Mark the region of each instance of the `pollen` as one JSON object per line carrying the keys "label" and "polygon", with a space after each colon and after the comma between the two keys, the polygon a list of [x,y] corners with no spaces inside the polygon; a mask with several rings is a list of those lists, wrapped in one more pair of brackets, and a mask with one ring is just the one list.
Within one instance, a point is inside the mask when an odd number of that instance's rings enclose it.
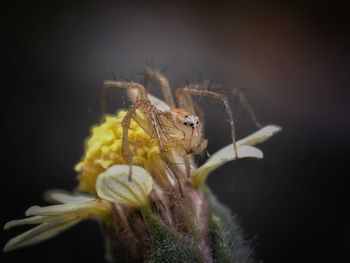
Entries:
{"label": "pollen", "polygon": [[[91,135],[86,139],[85,146],[85,152],[81,161],[75,166],[75,170],[79,173],[78,180],[79,181],[78,190],[83,192],[87,192],[96,195],[96,191],[95,187],[98,176],[114,165],[119,164],[127,164],[122,155],[122,141],[123,131],[121,123],[126,114],[126,111],[120,111],[115,115],[110,115],[106,117],[103,123],[96,125],[91,128]],[[136,122],[132,120],[128,133],[129,134],[128,141],[133,158],[133,164],[144,168],[151,173],[154,161],[160,158],[160,152],[156,140],[148,135]]]}

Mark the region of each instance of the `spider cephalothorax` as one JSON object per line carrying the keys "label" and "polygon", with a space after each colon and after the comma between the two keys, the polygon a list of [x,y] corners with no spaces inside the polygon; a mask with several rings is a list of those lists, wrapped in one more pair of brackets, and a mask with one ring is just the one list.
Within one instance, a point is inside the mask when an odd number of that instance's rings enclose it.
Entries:
{"label": "spider cephalothorax", "polygon": [[175,148],[175,147],[183,149],[187,154],[199,154],[205,149],[207,144],[207,140],[203,139],[202,128],[201,122],[199,121],[199,117],[179,108],[175,108],[165,112],[159,116],[159,120],[161,124],[169,139],[168,143],[169,147]]}

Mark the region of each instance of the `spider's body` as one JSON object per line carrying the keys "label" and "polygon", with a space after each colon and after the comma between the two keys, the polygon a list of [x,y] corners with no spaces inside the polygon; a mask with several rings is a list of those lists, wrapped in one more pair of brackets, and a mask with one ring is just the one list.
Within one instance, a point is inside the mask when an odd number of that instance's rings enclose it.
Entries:
{"label": "spider's body", "polygon": [[[176,95],[178,107],[176,105],[168,81],[159,71],[148,68],[144,74],[145,78],[144,85],[135,82],[105,81],[102,86],[102,91],[104,91],[109,88],[123,88],[128,90],[128,94],[133,103],[122,122],[123,131],[122,148],[123,156],[126,162],[130,164],[130,180],[132,173],[132,154],[129,148],[128,141],[128,132],[132,118],[150,137],[157,139],[161,157],[171,170],[178,183],[181,194],[183,194],[179,177],[177,172],[173,170],[169,155],[174,154],[183,158],[187,177],[190,177],[191,171],[191,162],[188,155],[199,154],[207,147],[207,140],[203,138],[204,122],[202,112],[192,100],[192,95],[207,96],[213,97],[222,101],[226,109],[231,130],[234,152],[237,157],[237,149],[235,141],[235,134],[233,116],[229,106],[228,99],[221,94],[204,89],[199,85],[188,85],[183,88],[177,90]],[[166,101],[159,100],[147,92],[145,87],[150,79],[158,83],[161,88]],[[106,106],[105,92],[102,92],[102,114],[104,115]],[[240,99],[251,112],[242,96],[239,96]],[[237,89],[233,92],[237,95]],[[254,115],[251,119],[255,120]]]}

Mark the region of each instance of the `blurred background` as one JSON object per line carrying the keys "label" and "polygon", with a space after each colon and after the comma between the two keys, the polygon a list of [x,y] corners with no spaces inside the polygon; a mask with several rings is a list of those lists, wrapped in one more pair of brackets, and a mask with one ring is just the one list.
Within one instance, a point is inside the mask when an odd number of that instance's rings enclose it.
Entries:
{"label": "blurred background", "polygon": [[[220,200],[238,215],[248,238],[253,238],[256,255],[262,262],[348,262],[350,228],[349,223],[346,178],[349,174],[344,163],[349,160],[349,69],[348,8],[339,2],[302,1],[292,4],[259,4],[249,1],[224,3],[219,1],[204,3],[120,3],[113,1],[102,1],[79,3],[22,1],[5,8],[3,17],[5,28],[3,56],[2,115],[3,123],[1,193],[1,226],[8,220],[22,217],[26,208],[34,204],[45,205],[41,194],[49,189],[58,188],[72,190],[76,185],[76,175],[72,168],[81,158],[90,126],[99,121],[99,84],[104,80],[113,78],[111,71],[130,80],[141,80],[140,72],[149,64],[161,69],[168,68],[166,73],[174,89],[188,82],[210,81],[233,85],[243,90],[251,102],[257,116],[263,124],[277,124],[283,127],[282,132],[260,146],[266,156],[261,160],[242,160],[219,169],[209,177],[209,184]],[[95,222],[86,221],[55,238],[40,245],[0,255],[7,262],[27,261],[50,262],[102,261],[104,253],[98,226]],[[222,106],[213,99],[199,100],[206,113],[206,136],[209,140],[208,152],[212,153],[229,143],[229,129],[225,119]],[[238,139],[256,130],[242,108],[231,100],[237,120]],[[122,90],[109,95],[109,113],[129,103]],[[1,247],[10,238],[24,230],[20,228],[1,232]],[[160,96],[159,89],[151,86],[151,92]]]}

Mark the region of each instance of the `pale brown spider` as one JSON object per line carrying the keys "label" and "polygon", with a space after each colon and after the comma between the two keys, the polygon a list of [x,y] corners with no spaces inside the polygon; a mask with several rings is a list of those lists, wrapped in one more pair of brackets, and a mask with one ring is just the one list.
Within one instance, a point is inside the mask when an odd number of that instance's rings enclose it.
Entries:
{"label": "pale brown spider", "polygon": [[[228,120],[231,130],[231,137],[235,156],[237,156],[236,136],[233,113],[231,111],[227,97],[211,90],[219,90],[212,86],[210,91],[207,86],[198,84],[189,84],[182,88],[176,90],[177,106],[176,104],[167,78],[159,71],[148,67],[144,72],[144,83],[142,84],[130,81],[104,81],[101,87],[101,94],[102,116],[104,116],[106,111],[106,90],[113,88],[122,88],[127,89],[129,96],[134,104],[131,107],[124,118],[121,124],[123,129],[122,146],[122,153],[125,160],[130,165],[129,178],[131,181],[132,169],[132,154],[129,148],[128,141],[128,132],[131,118],[148,134],[152,137],[156,137],[162,158],[172,170],[182,196],[183,194],[182,186],[170,159],[171,150],[174,150],[183,157],[186,169],[187,176],[190,177],[191,169],[190,161],[188,155],[197,155],[207,148],[207,140],[203,138],[204,122],[204,115],[202,111],[192,99],[192,95],[213,97],[221,101],[224,105],[228,116]],[[150,80],[155,81],[161,88],[165,101],[160,100],[148,93],[145,87]],[[257,121],[251,109],[242,93],[238,89],[232,88],[230,90],[246,108],[256,126],[261,126]],[[142,117],[137,114],[137,110],[142,113]]]}

